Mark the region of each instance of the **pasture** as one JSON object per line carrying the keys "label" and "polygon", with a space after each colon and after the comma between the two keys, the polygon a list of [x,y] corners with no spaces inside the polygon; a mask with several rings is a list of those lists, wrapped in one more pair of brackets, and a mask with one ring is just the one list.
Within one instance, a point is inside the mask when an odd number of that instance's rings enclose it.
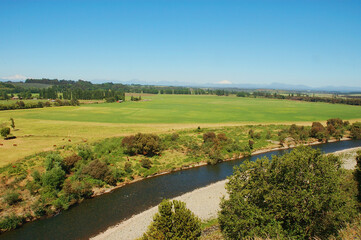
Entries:
{"label": "pasture", "polygon": [[[313,121],[324,121],[330,118],[340,118],[346,120],[361,119],[361,108],[357,106],[334,104],[302,102],[286,100],[255,98],[241,98],[230,96],[226,97],[185,95],[147,95],[142,97],[142,101],[136,102],[89,104],[78,106],[56,107],[32,109],[0,111],[0,123],[9,125],[10,116],[15,119],[16,130],[11,132],[18,138],[11,140],[0,140],[0,160],[0,166],[37,152],[54,149],[60,145],[71,144],[86,141],[91,142],[108,137],[119,136],[140,132],[168,132],[177,129],[204,127],[231,126],[249,124],[269,124],[288,123],[309,124]],[[132,94],[137,97],[140,94]]]}

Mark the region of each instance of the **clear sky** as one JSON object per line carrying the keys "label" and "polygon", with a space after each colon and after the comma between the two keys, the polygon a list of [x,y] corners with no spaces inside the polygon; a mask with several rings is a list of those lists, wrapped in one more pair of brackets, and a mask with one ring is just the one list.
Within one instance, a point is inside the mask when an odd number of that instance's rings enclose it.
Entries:
{"label": "clear sky", "polygon": [[140,81],[152,82],[159,81],[201,83],[231,82],[236,83],[269,83],[276,82],[314,86],[337,85],[361,86],[361,0],[351,1],[313,0],[257,1],[168,0],[160,1],[146,0],[142,1],[78,0],[67,1],[11,0],[0,0],[0,79],[21,79],[25,77],[39,78],[78,79],[100,82],[110,81],[117,82],[124,82],[136,79]]}

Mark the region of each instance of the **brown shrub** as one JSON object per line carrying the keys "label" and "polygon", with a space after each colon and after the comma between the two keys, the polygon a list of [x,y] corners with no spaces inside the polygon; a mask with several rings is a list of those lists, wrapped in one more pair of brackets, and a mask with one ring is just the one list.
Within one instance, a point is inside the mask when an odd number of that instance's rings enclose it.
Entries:
{"label": "brown shrub", "polygon": [[126,152],[131,155],[138,154],[148,155],[150,156],[155,155],[159,155],[161,151],[161,148],[160,139],[157,135],[153,134],[146,134],[138,133],[137,135],[124,137],[122,141],[122,146],[126,148]]}
{"label": "brown shrub", "polygon": [[64,159],[63,161],[65,166],[67,170],[69,170],[75,166],[73,165],[77,164],[75,163],[81,160],[82,158],[76,154],[72,154],[74,155],[71,155],[65,158]]}

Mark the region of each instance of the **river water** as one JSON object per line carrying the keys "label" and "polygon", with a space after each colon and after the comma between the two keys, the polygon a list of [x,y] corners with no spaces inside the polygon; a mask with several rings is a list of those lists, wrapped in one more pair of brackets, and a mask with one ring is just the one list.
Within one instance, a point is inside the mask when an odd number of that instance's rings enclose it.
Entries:
{"label": "river water", "polygon": [[[191,169],[176,172],[152,178],[142,180],[115,190],[113,192],[96,197],[92,199],[87,199],[80,204],[69,209],[55,216],[26,224],[18,229],[0,235],[0,239],[49,239],[53,240],[62,239],[87,239],[128,218],[160,203],[163,198],[172,198],[221,180],[232,174],[233,167],[242,163],[245,159],[220,163],[214,166],[209,165]],[[361,146],[361,140],[346,141],[322,144],[313,146],[315,148],[320,148],[323,152],[328,153],[355,147]],[[265,156],[270,157],[276,154],[283,154],[286,150],[280,150],[261,154],[248,158],[254,160]]]}

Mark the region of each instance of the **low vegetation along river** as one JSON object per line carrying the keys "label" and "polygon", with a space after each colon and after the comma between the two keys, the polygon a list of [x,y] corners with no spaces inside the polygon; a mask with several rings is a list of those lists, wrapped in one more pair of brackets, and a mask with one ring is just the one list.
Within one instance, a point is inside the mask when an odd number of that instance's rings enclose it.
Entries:
{"label": "low vegetation along river", "polygon": [[[0,239],[87,239],[128,218],[160,203],[163,198],[172,198],[193,190],[224,179],[228,176],[232,174],[233,167],[242,163],[244,159],[226,162],[213,166],[209,165],[201,167],[185,170],[147,179],[127,185],[112,192],[95,198],[86,200],[81,204],[59,214],[59,215],[29,223],[16,230],[0,235]],[[354,140],[330,143],[313,146],[315,148],[320,148],[323,152],[328,153],[355,147],[361,146],[361,140]],[[275,154],[283,154],[286,150],[278,150],[249,157],[252,161],[265,156],[269,157]]]}

